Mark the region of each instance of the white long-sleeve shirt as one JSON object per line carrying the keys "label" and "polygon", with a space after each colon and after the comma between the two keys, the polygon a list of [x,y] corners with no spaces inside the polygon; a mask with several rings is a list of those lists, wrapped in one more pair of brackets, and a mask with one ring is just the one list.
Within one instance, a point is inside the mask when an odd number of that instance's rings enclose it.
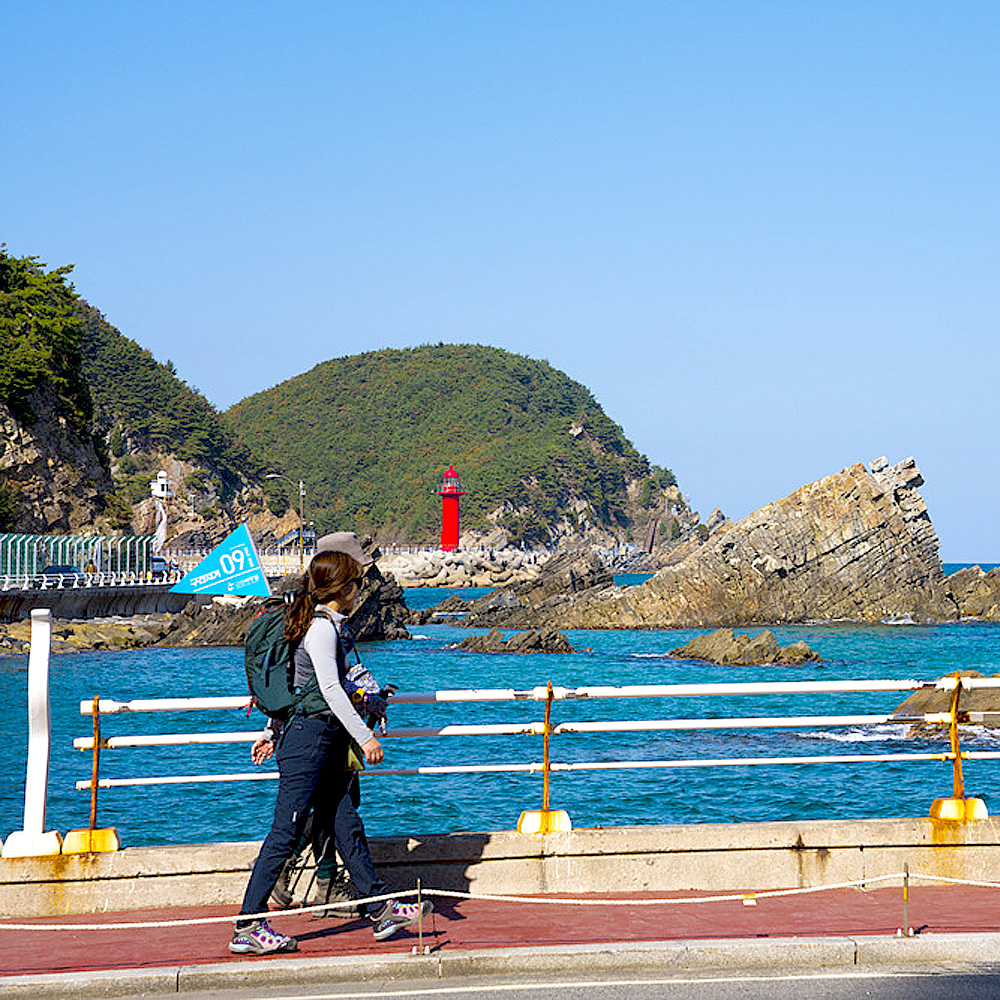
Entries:
{"label": "white long-sleeve shirt", "polygon": [[346,659],[342,644],[338,642],[338,633],[341,624],[347,617],[324,605],[317,605],[317,614],[310,625],[295,656],[295,683],[298,688],[307,682],[314,671],[321,692],[331,712],[358,744],[362,745],[373,737],[373,733],[364,723],[344,689],[341,677],[346,671],[346,661],[342,668],[338,663],[338,653]]}

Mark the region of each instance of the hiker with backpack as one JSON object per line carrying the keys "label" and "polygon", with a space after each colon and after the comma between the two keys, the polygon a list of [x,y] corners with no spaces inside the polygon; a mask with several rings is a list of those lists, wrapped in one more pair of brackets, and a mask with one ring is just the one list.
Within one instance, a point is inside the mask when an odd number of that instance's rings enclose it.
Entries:
{"label": "hiker with backpack", "polygon": [[[247,674],[255,698],[269,714],[280,701],[267,686],[289,665],[281,660],[292,649],[293,674],[284,711],[287,715],[277,748],[279,783],[273,823],[253,867],[240,912],[248,919],[237,920],[229,950],[238,954],[267,954],[297,950],[297,940],[274,931],[265,918],[249,916],[262,913],[286,862],[296,850],[311,806],[320,829],[333,832],[335,844],[361,897],[385,895],[385,886],[375,873],[363,825],[349,795],[355,774],[346,767],[352,739],[368,764],[376,765],[383,760],[383,747],[356,710],[344,686],[349,670],[341,630],[359,591],[365,567],[372,562],[353,533],[341,532],[321,538],[300,590],[284,615],[284,646],[273,642],[260,658],[251,657],[251,625],[247,641]],[[364,905],[378,941],[385,940],[430,912],[431,903],[405,904],[391,898]],[[267,627],[281,624],[276,617]]]}

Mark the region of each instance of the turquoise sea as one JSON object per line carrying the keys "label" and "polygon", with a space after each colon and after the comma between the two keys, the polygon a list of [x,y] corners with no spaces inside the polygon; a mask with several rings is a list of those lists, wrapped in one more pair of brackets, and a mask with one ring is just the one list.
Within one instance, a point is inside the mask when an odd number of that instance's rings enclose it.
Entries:
{"label": "turquoise sea", "polygon": [[[449,650],[466,632],[443,625],[417,627],[410,642],[376,643],[362,647],[363,659],[378,678],[410,691],[471,687],[533,687],[549,680],[558,685],[874,678],[932,679],[959,667],[1000,674],[1000,625],[966,622],[933,627],[830,625],[773,629],[781,644],[804,639],[825,661],[805,668],[718,667],[668,658],[667,653],[702,630],[569,631],[575,655],[488,656]],[[575,826],[593,826],[925,815],[933,798],[951,794],[951,763],[935,762],[558,773],[552,776],[551,806],[568,810]],[[74,789],[75,780],[90,778],[90,753],[72,750],[73,737],[90,735],[90,720],[78,713],[83,699],[241,695],[245,690],[241,648],[218,648],[53,655],[50,668],[52,735],[47,826],[62,832],[87,825],[90,793]],[[363,813],[369,833],[374,835],[513,829],[521,810],[541,805],[540,775],[377,776],[363,777]],[[269,826],[276,782],[244,782],[110,789],[100,791],[98,824],[116,826],[127,846],[261,838]],[[569,735],[552,738],[553,761],[594,761],[901,752],[944,748],[942,743],[904,739],[902,727],[885,726],[872,730],[767,730]],[[903,694],[838,695],[555,702],[552,721],[760,715],[874,713],[891,711]],[[251,772],[248,744],[222,746],[108,750],[101,757],[101,777]],[[387,766],[541,761],[540,736],[386,740]],[[26,743],[27,656],[0,658],[0,693],[7,710],[8,769],[0,788],[0,837],[21,826]],[[255,731],[264,717],[231,711],[104,717],[104,734]],[[539,702],[398,706],[390,714],[391,725],[411,727],[455,723],[541,720]],[[980,795],[1000,814],[1000,761],[966,762],[967,793]],[[1000,738],[973,726],[962,739],[966,749],[1000,749]],[[410,607],[431,606],[451,591],[407,591]]]}

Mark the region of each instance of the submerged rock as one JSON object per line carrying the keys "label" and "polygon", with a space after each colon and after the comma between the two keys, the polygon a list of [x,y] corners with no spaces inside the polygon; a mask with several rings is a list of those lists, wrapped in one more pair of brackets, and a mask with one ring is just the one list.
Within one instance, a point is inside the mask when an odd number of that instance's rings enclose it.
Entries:
{"label": "submerged rock", "polygon": [[736,635],[732,629],[719,629],[707,635],[697,637],[686,644],[672,650],[669,655],[681,659],[696,659],[722,665],[758,665],[771,664],[796,665],[806,662],[822,662],[822,657],[802,641],[781,648],[770,630],[766,630],[752,639],[747,635]]}

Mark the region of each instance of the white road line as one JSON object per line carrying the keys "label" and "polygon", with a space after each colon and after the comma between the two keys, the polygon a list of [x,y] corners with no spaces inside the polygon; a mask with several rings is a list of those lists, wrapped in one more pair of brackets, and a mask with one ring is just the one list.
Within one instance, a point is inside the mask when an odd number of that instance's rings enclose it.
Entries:
{"label": "white road line", "polygon": [[620,980],[587,980],[531,982],[406,989],[378,989],[365,992],[310,993],[290,995],[270,993],[252,1000],[368,1000],[372,998],[474,994],[488,992],[536,992],[540,990],[643,986],[713,983],[781,982],[816,980],[862,980],[884,978],[888,975],[925,978],[935,976],[936,972],[908,971],[904,973],[874,970],[870,972],[834,972],[775,975],[752,975],[716,977],[708,975],[702,977]]}

